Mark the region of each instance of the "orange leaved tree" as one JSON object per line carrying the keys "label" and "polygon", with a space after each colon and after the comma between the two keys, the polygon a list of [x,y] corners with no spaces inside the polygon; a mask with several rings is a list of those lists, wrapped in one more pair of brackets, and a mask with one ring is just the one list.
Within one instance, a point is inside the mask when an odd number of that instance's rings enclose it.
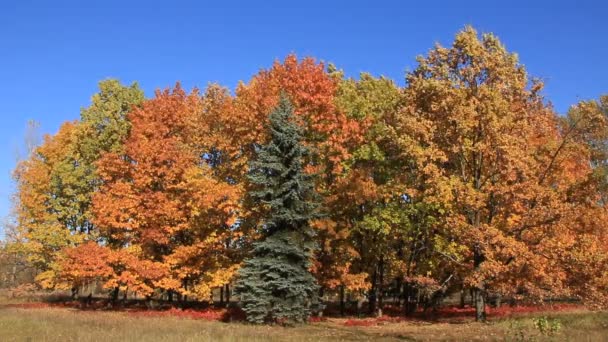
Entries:
{"label": "orange leaved tree", "polygon": [[178,84],[173,90],[156,91],[156,97],[144,102],[140,108],[135,108],[128,116],[131,123],[131,129],[122,152],[104,154],[98,162],[98,172],[103,182],[100,190],[93,198],[94,223],[99,227],[103,247],[111,250],[109,262],[114,271],[109,277],[105,276],[107,287],[114,288],[116,295],[119,287],[128,288],[150,297],[156,289],[172,293],[208,298],[212,288],[227,283],[236,267],[222,252],[226,245],[225,241],[231,238],[238,196],[235,188],[225,180],[215,176],[211,168],[205,161],[206,151],[195,148],[189,137],[192,132],[191,121],[203,111],[203,103],[197,91],[187,94]]}

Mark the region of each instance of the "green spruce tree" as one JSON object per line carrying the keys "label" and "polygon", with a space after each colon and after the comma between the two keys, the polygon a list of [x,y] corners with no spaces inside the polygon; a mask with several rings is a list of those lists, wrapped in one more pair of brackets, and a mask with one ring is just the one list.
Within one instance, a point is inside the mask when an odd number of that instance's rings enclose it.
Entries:
{"label": "green spruce tree", "polygon": [[267,209],[264,221],[260,223],[262,239],[254,245],[252,256],[244,264],[239,272],[235,288],[249,322],[256,323],[275,323],[290,324],[307,322],[313,306],[317,304],[318,286],[314,277],[309,271],[314,247],[314,231],[308,222],[318,216],[318,204],[314,190],[312,177],[304,172],[304,159],[308,150],[301,144],[301,128],[294,122],[293,109],[286,95],[282,94],[277,107],[270,115],[270,141],[258,149],[257,160],[252,163],[249,177],[254,189],[249,193],[254,203]]}

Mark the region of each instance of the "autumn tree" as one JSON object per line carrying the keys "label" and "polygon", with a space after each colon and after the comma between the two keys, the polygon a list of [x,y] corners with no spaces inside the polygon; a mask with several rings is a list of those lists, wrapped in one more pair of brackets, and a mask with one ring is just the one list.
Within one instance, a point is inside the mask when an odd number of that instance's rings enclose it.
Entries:
{"label": "autumn tree", "polygon": [[[363,72],[358,79],[343,79],[342,72],[330,69],[332,76],[338,78],[340,82],[335,101],[340,111],[344,112],[348,118],[359,123],[361,138],[358,143],[348,146],[349,156],[343,164],[345,170],[333,183],[331,194],[326,198],[334,227],[320,232],[323,244],[321,257],[325,262],[322,268],[325,272],[336,268],[335,276],[327,278],[329,288],[339,285],[342,302],[344,289],[353,291],[369,288],[368,297],[371,312],[375,312],[377,302],[382,303],[385,290],[384,285],[402,277],[402,264],[403,256],[398,256],[403,235],[397,231],[407,226],[398,207],[402,201],[394,180],[399,168],[392,156],[392,143],[388,134],[388,127],[401,103],[401,91],[391,80],[384,77],[376,78]],[[327,232],[335,232],[332,236]],[[344,306],[341,302],[342,311]]]}
{"label": "autumn tree", "polygon": [[63,125],[55,136],[45,136],[43,143],[33,151],[29,158],[20,162],[13,173],[17,184],[17,191],[15,197],[16,235],[15,253],[22,253],[27,255],[27,260],[38,270],[36,279],[43,287],[50,288],[62,285],[56,282],[60,269],[57,259],[63,248],[77,244],[82,240],[82,236],[78,234],[72,234],[62,222],[60,213],[53,207],[54,201],[57,196],[56,190],[53,186],[53,175],[58,165],[68,156],[76,154],[73,148],[76,137],[77,123],[69,122]]}
{"label": "autumn tree", "polygon": [[308,152],[302,144],[301,131],[294,119],[293,109],[286,95],[282,95],[276,108],[270,115],[269,129],[271,138],[267,144],[260,146],[257,159],[251,164],[250,179],[257,187],[251,194],[257,205],[268,207],[267,213],[260,225],[262,239],[254,245],[252,258],[246,259],[239,273],[235,289],[240,297],[248,321],[255,323],[271,322],[288,323],[305,323],[310,315],[312,305],[317,302],[317,286],[314,276],[310,273],[311,261],[314,249],[314,231],[310,226],[310,221],[315,218],[318,205],[315,201],[314,186],[310,175],[304,172],[304,158]]}
{"label": "autumn tree", "polygon": [[[457,35],[451,48],[436,46],[427,56],[418,58],[418,67],[407,76],[406,101],[409,105],[402,112],[398,129],[409,137],[403,141],[412,146],[403,145],[403,150],[418,154],[418,170],[432,184],[423,195],[428,204],[441,204],[447,214],[437,237],[447,246],[455,244],[453,248],[439,252],[451,265],[454,272],[476,291],[477,320],[485,320],[485,297],[489,288],[502,280],[504,275],[518,272],[521,279],[531,280],[536,277],[537,282],[511,284],[511,288],[531,292],[552,284],[550,268],[554,265],[541,261],[542,250],[530,248],[531,243],[547,232],[541,221],[522,223],[520,215],[525,211],[533,191],[538,190],[537,165],[535,145],[531,142],[537,122],[546,118],[545,124],[551,124],[551,112],[543,104],[538,92],[542,84],[533,81],[531,88],[524,67],[518,63],[516,56],[508,52],[495,36],[486,33],[480,40],[475,30],[468,27]],[[524,269],[528,275],[521,274]]]}
{"label": "autumn tree", "polygon": [[434,252],[456,278],[475,290],[477,319],[485,320],[485,298],[489,291],[516,297],[543,298],[571,293],[568,283],[570,277],[566,260],[572,257],[570,248],[576,240],[576,231],[571,214],[582,209],[572,195],[588,177],[591,171],[586,148],[574,139],[590,125],[574,120],[575,124],[563,124],[539,94],[543,84],[528,78],[525,68],[518,62],[516,55],[509,53],[493,34],[484,34],[480,39],[472,28],[468,27],[457,35],[453,45],[448,48],[437,45],[427,56],[418,58],[418,67],[408,75],[405,93],[406,107],[400,112],[395,131],[402,133],[399,153],[404,156],[416,156],[416,171],[427,185],[407,195],[412,198],[421,197],[428,204],[440,206],[438,221],[433,230]]}
{"label": "autumn tree", "polygon": [[[26,241],[25,236],[27,230],[19,226],[19,214],[20,210],[19,199],[19,193],[18,191],[11,196],[11,202],[12,206],[8,214],[1,223],[2,238],[0,239],[1,251],[0,267],[2,267],[4,275],[3,286],[16,286],[21,278],[26,282],[33,282],[33,276],[31,276],[35,271],[29,261],[29,248],[25,248]],[[35,120],[28,120],[22,143],[15,147],[15,159],[17,166],[13,173],[13,179],[17,181],[20,171],[18,171],[28,160],[33,159],[37,149],[42,141],[42,136],[40,132],[40,123]],[[19,277],[20,274],[27,274],[29,277]],[[17,182],[18,188],[21,184]]]}
{"label": "autumn tree", "polygon": [[93,194],[97,191],[100,183],[95,164],[102,154],[108,152],[119,152],[122,148],[123,143],[129,132],[130,126],[127,114],[133,107],[141,104],[144,99],[144,94],[136,82],[126,87],[114,78],[99,82],[99,92],[93,95],[90,106],[82,109],[74,143],[72,155],[66,155],[55,168],[52,177],[52,184],[55,194],[52,206],[57,212],[63,224],[74,232],[80,232],[88,234],[95,233],[91,220],[91,203]]}
{"label": "autumn tree", "polygon": [[210,167],[204,160],[204,151],[196,150],[190,142],[190,121],[203,110],[203,104],[197,90],[188,95],[178,84],[173,90],[157,91],[155,98],[144,102],[139,108],[134,108],[128,115],[131,125],[131,130],[121,150],[104,154],[97,164],[103,184],[93,199],[94,222],[98,227],[105,247],[113,250],[108,254],[114,271],[106,280],[106,287],[129,289],[151,297],[156,289],[208,299],[212,288],[228,282],[235,268],[226,261],[224,240],[230,238],[236,207],[236,191],[226,180],[215,177]]}
{"label": "autumn tree", "polygon": [[123,87],[117,80],[107,80],[100,83],[100,92],[93,96],[93,104],[82,111],[81,121],[64,124],[55,136],[47,136],[39,148],[29,155],[29,159],[19,163],[15,172],[18,188],[16,199],[20,238],[23,242],[22,246],[35,261],[36,267],[43,272],[38,275],[38,280],[46,287],[56,287],[61,268],[56,262],[58,256],[63,248],[72,246],[89,237],[82,236],[92,232],[90,209],[91,198],[99,183],[94,164],[103,152],[119,149],[128,130],[129,125],[125,116],[127,111],[143,99],[143,93],[135,83],[130,87]]}
{"label": "autumn tree", "polygon": [[582,143],[586,146],[593,171],[591,179],[596,185],[600,195],[600,203],[604,206],[608,204],[608,130],[606,124],[608,120],[608,95],[603,95],[599,100],[583,101],[571,107],[567,114],[562,120],[562,125],[564,133],[571,140]]}
{"label": "autumn tree", "polygon": [[[605,306],[608,301],[606,294],[608,287],[608,251],[606,238],[608,234],[607,186],[608,182],[608,97],[603,96],[598,100],[582,101],[571,107],[566,116],[560,118],[560,136],[553,148],[555,152],[551,154],[547,168],[555,169],[547,172],[546,181],[553,186],[563,184],[565,179],[570,186],[564,190],[566,205],[561,223],[569,228],[557,247],[564,252],[553,255],[564,265],[567,276],[566,287],[571,290],[569,294],[578,298],[595,307]],[[550,175],[557,174],[555,178]],[[559,226],[560,221],[554,225]]]}

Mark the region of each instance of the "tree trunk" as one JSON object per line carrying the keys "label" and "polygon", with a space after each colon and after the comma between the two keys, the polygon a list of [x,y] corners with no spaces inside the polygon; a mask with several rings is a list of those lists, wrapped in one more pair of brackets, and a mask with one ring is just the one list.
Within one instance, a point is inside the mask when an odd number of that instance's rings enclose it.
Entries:
{"label": "tree trunk", "polygon": [[114,306],[118,299],[119,291],[119,287],[116,287],[112,290],[111,295],[111,302],[112,306]]}
{"label": "tree trunk", "polygon": [[502,303],[502,295],[500,294],[498,294],[496,298],[495,305],[496,308],[500,308]]}
{"label": "tree trunk", "polygon": [[[186,292],[188,289],[188,284],[187,279],[184,279],[183,282],[183,287]],[[187,295],[184,294],[183,297],[182,306],[185,305],[188,299]]]}
{"label": "tree trunk", "polygon": [[220,289],[220,305],[224,306],[224,286],[221,286]]}
{"label": "tree trunk", "polygon": [[469,290],[470,298],[470,306],[473,307],[474,307],[475,303],[475,293],[474,288],[470,288]]}
{"label": "tree trunk", "polygon": [[378,295],[378,301],[379,301],[376,314],[377,317],[382,317],[382,313],[384,300],[384,290],[383,286],[384,282],[384,263],[383,259],[381,259],[378,266],[379,270],[379,281],[377,293]]}
{"label": "tree trunk", "polygon": [[466,294],[464,286],[461,288],[460,295],[460,307],[461,309],[465,307]]}
{"label": "tree trunk", "polygon": [[345,287],[344,285],[340,285],[340,314],[343,318],[345,315]]}
{"label": "tree trunk", "polygon": [[225,290],[226,302],[228,305],[230,302],[230,284],[226,284],[225,286]]}
{"label": "tree trunk", "polygon": [[78,291],[78,287],[76,286],[75,286],[71,288],[71,299],[74,300],[77,298]]}
{"label": "tree trunk", "polygon": [[368,310],[370,315],[374,315],[376,311],[377,303],[377,268],[376,268],[373,273],[371,286],[368,297]]}
{"label": "tree trunk", "polygon": [[409,305],[410,299],[410,287],[408,283],[407,282],[403,284],[403,303],[404,313],[407,317],[411,314],[410,309],[410,303]]}
{"label": "tree trunk", "polygon": [[15,263],[12,267],[12,275],[11,286],[16,286],[17,282],[17,267]]}
{"label": "tree trunk", "polygon": [[153,299],[151,295],[147,295],[145,298],[146,307],[151,310],[156,309],[156,304],[155,304]]}
{"label": "tree trunk", "polygon": [[[476,286],[475,291],[475,303],[476,317],[476,321],[485,322],[486,320],[485,302],[486,296],[485,285],[483,281],[479,281],[481,282]],[[485,259],[484,255],[481,253],[480,248],[476,247],[474,253],[474,268],[479,269],[481,264]]]}
{"label": "tree trunk", "polygon": [[397,305],[398,308],[401,304],[402,292],[402,282],[401,278],[397,278],[396,285],[397,292],[396,293],[393,293],[393,305]]}
{"label": "tree trunk", "polygon": [[482,322],[486,322],[485,299],[485,294],[484,290],[480,288],[476,288],[475,291],[476,292],[475,299],[476,321]]}

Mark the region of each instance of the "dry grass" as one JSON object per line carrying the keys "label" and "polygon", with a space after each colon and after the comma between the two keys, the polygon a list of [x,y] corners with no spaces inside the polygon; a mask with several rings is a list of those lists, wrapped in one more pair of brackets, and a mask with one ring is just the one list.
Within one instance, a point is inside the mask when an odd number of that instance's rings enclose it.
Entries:
{"label": "dry grass", "polygon": [[[330,319],[325,322],[290,328],[262,326],[253,326],[241,323],[225,323],[166,316],[153,317],[132,315],[125,312],[101,311],[83,311],[71,308],[50,307],[36,308],[28,308],[9,306],[4,302],[0,307],[0,341],[221,341],[439,341],[519,341],[523,340],[582,341],[608,341],[608,313],[596,313],[585,311],[562,313],[538,313],[510,318],[497,319],[485,324],[471,322],[470,319],[433,322],[411,321],[370,326],[347,326],[345,319]],[[544,315],[558,319],[562,327],[557,335],[549,338],[541,335],[533,325],[533,318]]]}
{"label": "dry grass", "polygon": [[79,311],[74,309],[54,308],[31,309],[5,308],[0,310],[0,341],[7,341],[173,341],[303,341],[376,340],[377,334],[363,332],[359,333],[352,328],[335,326],[326,323],[290,328],[245,325],[241,323],[224,323],[166,317],[135,317],[124,313],[112,312]]}

